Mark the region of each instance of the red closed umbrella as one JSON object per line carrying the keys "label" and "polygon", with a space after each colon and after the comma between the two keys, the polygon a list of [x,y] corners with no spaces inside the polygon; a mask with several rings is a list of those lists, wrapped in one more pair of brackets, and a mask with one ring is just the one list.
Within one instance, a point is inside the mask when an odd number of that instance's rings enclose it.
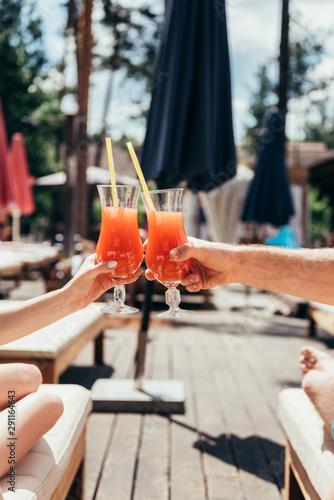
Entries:
{"label": "red closed umbrella", "polygon": [[34,179],[30,174],[23,135],[20,133],[15,133],[12,137],[10,148],[7,155],[7,159],[9,166],[14,195],[14,206],[11,210],[13,218],[13,240],[18,241],[20,234],[20,219],[21,215],[29,215],[35,211],[35,204],[32,190],[32,186]]}
{"label": "red closed umbrella", "polygon": [[15,199],[14,189],[13,184],[11,180],[11,174],[9,166],[7,159],[8,147],[6,130],[3,113],[1,99],[0,100],[0,209],[8,209],[11,203],[13,203]]}
{"label": "red closed umbrella", "polygon": [[13,184],[15,200],[15,205],[22,215],[29,215],[35,211],[35,204],[32,190],[32,186],[34,179],[30,174],[23,135],[20,133],[15,133],[12,137],[10,150],[8,156],[8,161],[11,173]]}

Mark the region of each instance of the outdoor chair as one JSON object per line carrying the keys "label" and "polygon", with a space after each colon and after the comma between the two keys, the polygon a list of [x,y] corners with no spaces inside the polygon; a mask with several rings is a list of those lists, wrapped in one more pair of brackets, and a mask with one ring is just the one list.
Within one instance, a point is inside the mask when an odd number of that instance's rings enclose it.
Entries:
{"label": "outdoor chair", "polygon": [[315,337],[317,332],[317,326],[323,329],[331,335],[334,335],[334,306],[318,303],[312,301],[308,303],[308,315],[310,323],[309,324],[309,334],[311,337]]}
{"label": "outdoor chair", "polygon": [[81,386],[71,385],[41,385],[37,392],[52,393],[60,396],[64,404],[64,412],[51,430],[41,438],[33,447],[16,465],[15,476],[12,480],[15,485],[15,493],[8,490],[8,476],[0,477],[0,500],[7,500],[15,498],[22,500],[65,500],[70,492],[70,498],[82,499],[85,449],[86,421],[92,407],[90,392]]}
{"label": "outdoor chair", "polygon": [[[65,317],[50,325],[20,339],[0,347],[0,363],[22,362],[35,364],[41,370],[44,383],[57,383],[60,375],[69,367],[76,356],[90,341],[95,341],[95,363],[103,363],[103,333],[106,326],[106,317],[100,310],[102,304],[92,303],[86,308]],[[20,301],[0,301],[0,311],[9,310]]]}
{"label": "outdoor chair", "polygon": [[320,500],[324,498],[334,481],[334,443],[333,438],[324,428],[324,423],[303,389],[284,389],[279,396],[279,406],[278,415],[287,438],[285,461],[285,480],[286,500],[297,500],[301,498],[300,492],[306,500]]}

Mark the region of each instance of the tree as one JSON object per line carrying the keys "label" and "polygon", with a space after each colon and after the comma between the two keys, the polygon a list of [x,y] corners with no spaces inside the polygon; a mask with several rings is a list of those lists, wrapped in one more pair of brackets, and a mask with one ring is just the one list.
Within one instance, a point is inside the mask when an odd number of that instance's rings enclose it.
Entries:
{"label": "tree", "polygon": [[326,98],[325,100],[317,101],[312,103],[316,108],[319,114],[319,118],[317,122],[311,122],[307,121],[304,128],[305,138],[306,141],[317,142],[323,142],[330,148],[334,149],[334,116],[330,117],[327,115],[328,103]]}
{"label": "tree", "polygon": [[276,98],[272,82],[268,74],[268,70],[266,65],[261,65],[257,73],[258,89],[252,93],[252,97],[249,112],[254,119],[254,125],[247,128],[246,139],[245,138],[244,148],[248,150],[249,152],[254,154],[258,151],[261,141],[263,126],[263,122],[266,112],[273,104]]}
{"label": "tree", "polygon": [[330,200],[328,196],[321,196],[318,189],[314,188],[311,193],[311,234],[312,242],[318,238],[324,239],[331,232],[333,213],[333,208],[331,205]]}
{"label": "tree", "polygon": [[[35,177],[51,173],[59,168],[58,153],[62,132],[62,115],[59,108],[58,96],[56,91],[45,90],[48,70],[42,39],[41,19],[35,13],[35,2],[31,0],[28,5],[24,0],[1,0],[0,5],[0,95],[2,100],[8,137],[10,139],[14,132],[22,132],[25,139],[31,172]],[[50,204],[45,194],[36,193],[36,200],[37,210],[34,216],[23,220],[22,229],[29,229],[24,225],[27,221],[31,222],[42,214],[50,217]]]}
{"label": "tree", "polygon": [[144,81],[143,90],[149,91],[152,83],[154,72],[154,62],[159,30],[159,16],[146,6],[137,9],[125,7],[121,2],[114,2],[110,0],[103,0],[104,17],[101,22],[106,28],[106,32],[110,39],[111,47],[106,56],[96,54],[95,62],[97,65],[97,70],[109,70],[109,79],[106,91],[101,131],[100,131],[95,163],[99,166],[101,155],[101,150],[104,145],[103,140],[108,127],[107,116],[110,105],[111,99],[113,77],[116,71],[124,70],[126,76],[134,79]]}
{"label": "tree", "polygon": [[280,106],[281,110],[287,107],[288,100],[299,98],[303,96],[310,95],[313,91],[326,88],[330,82],[330,79],[324,80],[315,79],[313,75],[313,71],[320,62],[324,49],[324,44],[320,38],[321,35],[312,33],[311,34],[310,30],[301,24],[298,17],[294,17],[291,21],[291,39],[289,45],[289,69],[287,75],[287,88],[286,93],[287,101],[284,102],[282,86],[280,91],[275,78],[268,75],[277,75],[277,66],[278,60],[274,61],[274,69],[272,61],[268,61],[266,64],[261,66],[257,74],[257,87],[252,95],[249,112],[252,118],[253,124],[247,128],[246,133],[245,145],[248,150],[254,153],[258,151],[262,130],[263,117],[267,109],[273,106]]}

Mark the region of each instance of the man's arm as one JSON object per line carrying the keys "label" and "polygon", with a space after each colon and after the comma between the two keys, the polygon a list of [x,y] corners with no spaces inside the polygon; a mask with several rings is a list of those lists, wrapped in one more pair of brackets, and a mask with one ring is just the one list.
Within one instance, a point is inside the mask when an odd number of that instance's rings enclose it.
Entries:
{"label": "man's arm", "polygon": [[334,249],[287,249],[264,246],[253,246],[229,245],[204,241],[190,238],[188,243],[171,251],[170,255],[173,260],[184,260],[193,257],[193,264],[190,272],[182,283],[186,286],[188,290],[194,292],[204,288],[210,288],[223,284],[235,282],[271,291],[280,292],[300,297],[305,299],[334,305]]}

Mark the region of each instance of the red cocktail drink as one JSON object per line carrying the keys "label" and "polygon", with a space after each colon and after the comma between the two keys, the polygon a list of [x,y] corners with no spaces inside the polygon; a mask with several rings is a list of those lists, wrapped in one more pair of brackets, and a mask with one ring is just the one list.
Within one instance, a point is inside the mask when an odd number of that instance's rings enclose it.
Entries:
{"label": "red cocktail drink", "polygon": [[[151,211],[147,212],[149,232],[146,254],[146,262],[148,267],[157,279],[167,287],[174,286],[182,281],[188,273],[192,263],[192,258],[182,262],[177,262],[170,259],[169,254],[170,251],[188,241],[183,224],[182,212],[172,212]],[[173,282],[173,286],[168,284]]]}
{"label": "red cocktail drink", "polygon": [[97,260],[100,262],[111,261],[117,261],[117,266],[113,274],[117,277],[113,279],[117,282],[117,278],[126,278],[132,276],[139,267],[143,258],[143,248],[138,229],[137,209],[105,206],[101,208],[102,214],[101,229],[96,249]]}
{"label": "red cocktail drink", "polygon": [[140,238],[137,215],[137,208],[140,188],[136,186],[119,186],[97,185],[101,201],[101,226],[99,238],[96,249],[96,261],[101,262],[116,261],[117,265],[114,271],[110,274],[116,284],[114,288],[114,302],[101,310],[104,312],[124,314],[138,312],[137,308],[124,305],[125,295],[125,289],[124,285],[128,279],[133,276],[141,264],[143,257],[143,246]]}
{"label": "red cocktail drink", "polygon": [[170,318],[176,318],[191,313],[179,308],[180,300],[181,302],[180,293],[177,287],[186,276],[191,268],[192,262],[192,258],[182,262],[172,261],[169,255],[171,250],[187,242],[187,238],[183,223],[182,212],[182,203],[183,189],[175,188],[177,189],[169,189],[153,191],[149,193],[142,194],[148,220],[148,241],[146,251],[146,259],[147,267],[153,274],[167,289],[165,294],[166,302],[170,308],[168,311],[158,315],[159,317]]}

